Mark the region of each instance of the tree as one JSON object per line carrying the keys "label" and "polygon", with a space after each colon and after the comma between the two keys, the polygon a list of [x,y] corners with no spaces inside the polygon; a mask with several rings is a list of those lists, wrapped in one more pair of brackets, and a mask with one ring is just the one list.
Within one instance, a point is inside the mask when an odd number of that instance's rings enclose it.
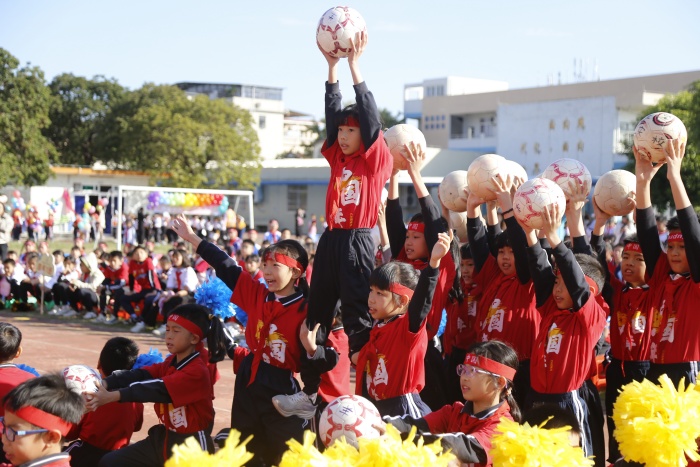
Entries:
{"label": "tree", "polygon": [[51,98],[50,93],[45,84],[43,72],[37,67],[26,66],[19,69],[19,60],[0,47],[0,185],[14,184],[22,186],[44,184],[50,175],[49,160],[55,153],[55,149],[49,140],[42,135],[42,130],[49,125],[48,111]]}
{"label": "tree", "polygon": [[260,164],[257,135],[252,125],[252,118],[249,113],[224,100],[212,100],[203,95],[190,98],[183,91],[173,86],[146,84],[140,89],[129,94],[109,112],[97,132],[98,158],[123,168],[145,171],[151,175],[152,181],[163,186],[206,188],[231,188],[252,189],[259,180]]}
{"label": "tree", "polygon": [[[697,130],[700,124],[700,80],[691,85],[687,91],[683,91],[677,94],[664,96],[656,105],[647,108],[639,115],[638,120],[649,114],[661,111],[671,113],[681,119],[688,130],[688,141],[681,171],[683,181],[693,203],[696,208],[700,206],[700,134]],[[652,180],[651,187],[652,202],[660,212],[670,206],[673,207],[673,198],[666,175],[666,167],[662,167]],[[625,169],[634,172],[635,164],[630,142],[626,152],[629,160]]]}
{"label": "tree", "polygon": [[65,164],[86,165],[90,166],[97,162],[96,133],[100,126],[105,130],[110,131],[101,125],[110,109],[124,98],[126,90],[113,79],[107,79],[102,76],[96,76],[91,80],[69,74],[63,74],[55,77],[49,85],[53,97],[49,113],[51,124],[43,133],[53,142],[58,151],[58,157],[51,162]]}
{"label": "tree", "polygon": [[405,119],[399,110],[395,115],[391,113],[388,109],[384,108],[379,109],[380,116],[381,122],[382,120],[383,128],[387,129],[392,127],[397,124],[405,123]]}

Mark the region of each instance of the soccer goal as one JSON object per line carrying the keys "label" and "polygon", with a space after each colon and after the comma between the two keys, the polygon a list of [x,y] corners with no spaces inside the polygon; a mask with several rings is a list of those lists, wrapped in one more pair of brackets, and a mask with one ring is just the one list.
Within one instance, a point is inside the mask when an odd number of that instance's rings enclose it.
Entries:
{"label": "soccer goal", "polygon": [[254,227],[255,223],[253,207],[253,192],[248,190],[219,190],[184,188],[169,188],[119,185],[117,189],[117,213],[116,234],[118,249],[121,250],[123,245],[123,226],[124,214],[136,217],[139,210],[143,209],[144,214],[167,213],[174,217],[182,212],[186,215],[225,218],[233,213],[237,216],[241,216],[247,226]]}

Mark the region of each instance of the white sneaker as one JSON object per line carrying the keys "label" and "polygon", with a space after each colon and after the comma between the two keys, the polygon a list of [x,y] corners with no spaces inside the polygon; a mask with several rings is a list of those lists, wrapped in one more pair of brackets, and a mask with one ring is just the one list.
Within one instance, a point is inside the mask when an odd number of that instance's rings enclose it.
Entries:
{"label": "white sneaker", "polygon": [[57,308],[55,308],[51,310],[46,313],[51,316],[59,316],[61,313],[61,309]]}
{"label": "white sneaker", "polygon": [[103,323],[109,325],[111,325],[117,322],[118,321],[117,318],[111,315],[104,315]]}
{"label": "white sneaker", "polygon": [[272,398],[272,402],[279,413],[286,417],[295,416],[305,419],[312,419],[316,413],[317,407],[313,402],[310,396],[301,391],[291,395],[277,395]]}
{"label": "white sneaker", "polygon": [[77,311],[71,308],[64,313],[61,314],[61,316],[69,318],[77,316]]}
{"label": "white sneaker", "polygon": [[97,315],[94,321],[94,322],[99,323],[105,323],[105,315],[101,314],[99,315]]}
{"label": "white sneaker", "polygon": [[130,330],[130,332],[134,333],[138,333],[144,330],[146,326],[144,322],[137,322]]}
{"label": "white sneaker", "polygon": [[93,319],[97,318],[97,314],[91,310],[83,315],[83,319],[89,320],[87,319]]}
{"label": "white sneaker", "polygon": [[161,325],[161,326],[156,329],[153,330],[152,333],[157,336],[165,336],[166,329],[166,325],[164,324]]}

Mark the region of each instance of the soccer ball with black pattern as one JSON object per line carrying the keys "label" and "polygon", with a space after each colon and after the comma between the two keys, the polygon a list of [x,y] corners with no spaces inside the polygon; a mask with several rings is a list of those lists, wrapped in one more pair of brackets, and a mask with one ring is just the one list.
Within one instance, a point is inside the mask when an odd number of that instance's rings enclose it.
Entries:
{"label": "soccer ball with black pattern", "polygon": [[373,425],[382,424],[381,416],[375,406],[369,400],[357,395],[345,395],[337,398],[329,403],[320,416],[318,435],[325,446],[329,446],[336,440],[344,437],[347,443],[358,448],[358,439],[362,437],[369,438],[376,438],[381,435]]}
{"label": "soccer ball with black pattern", "polygon": [[681,120],[672,114],[665,112],[657,112],[644,117],[636,126],[633,137],[633,142],[641,156],[654,163],[664,162],[666,155],[664,149],[668,140],[674,140],[678,139],[682,143],[687,143],[687,131],[685,126]]}
{"label": "soccer ball with black pattern", "polygon": [[326,11],[320,19],[317,27],[316,38],[322,49],[332,57],[341,58],[347,57],[351,49],[350,41],[355,40],[357,32],[366,31],[366,24],[364,19],[355,9],[345,6],[337,6]]}

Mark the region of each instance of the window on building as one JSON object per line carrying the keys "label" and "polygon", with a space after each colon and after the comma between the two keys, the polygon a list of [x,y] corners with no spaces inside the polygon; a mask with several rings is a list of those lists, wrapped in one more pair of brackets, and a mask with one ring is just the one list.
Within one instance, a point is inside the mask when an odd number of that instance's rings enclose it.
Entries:
{"label": "window on building", "polygon": [[258,125],[260,129],[265,129],[266,127],[266,116],[259,116],[259,120]]}
{"label": "window on building", "polygon": [[288,202],[287,211],[295,211],[299,208],[306,209],[307,207],[307,201],[308,189],[307,185],[287,185],[287,204]]}

